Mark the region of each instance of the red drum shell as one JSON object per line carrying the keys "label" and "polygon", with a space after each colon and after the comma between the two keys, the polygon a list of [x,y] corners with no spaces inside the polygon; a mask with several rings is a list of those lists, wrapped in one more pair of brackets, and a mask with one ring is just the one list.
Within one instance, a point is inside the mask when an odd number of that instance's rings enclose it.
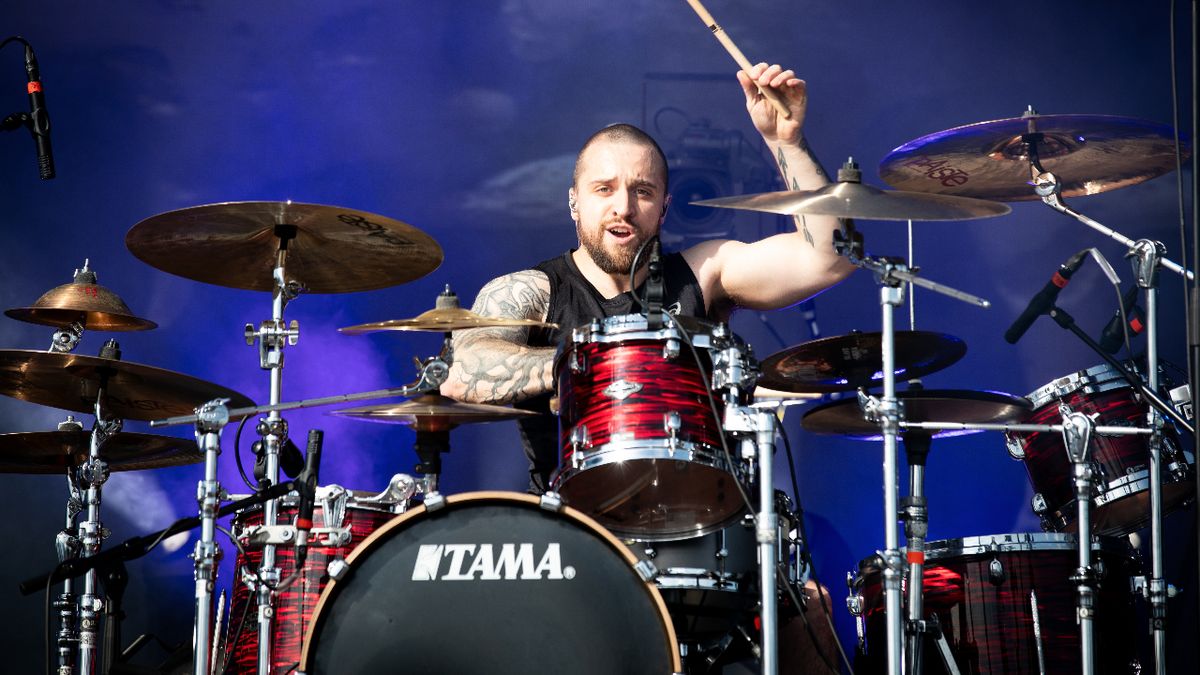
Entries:
{"label": "red drum shell", "polygon": [[[346,557],[374,531],[396,516],[390,511],[367,509],[348,502],[341,527],[349,527],[351,540],[341,546],[322,545],[321,541],[311,541],[303,571],[287,588],[276,595],[272,631],[271,672],[280,674],[293,672],[300,660],[302,648],[301,640],[307,630],[317,602],[329,579],[326,569],[330,561]],[[227,646],[228,672],[249,674],[258,673],[258,648],[257,597],[239,577],[235,582],[230,609],[228,630],[231,640],[245,614],[245,621],[235,643]],[[239,552],[235,575],[243,569],[257,570],[261,564],[263,551],[261,545],[245,546],[245,555]],[[295,547],[290,545],[278,545],[275,550],[276,562],[283,578],[289,576],[295,568]],[[261,507],[234,516],[234,533],[243,532],[248,527],[261,525],[263,520]],[[278,523],[294,525],[297,509],[295,504],[281,502],[278,511]],[[323,508],[318,504],[314,509],[314,528],[328,527]]]}
{"label": "red drum shell", "polygon": [[[923,576],[925,616],[936,615],[960,673],[1080,673],[1080,634],[1076,619],[1076,584],[1070,580],[1078,565],[1075,535],[1052,533],[1002,535],[930,542]],[[1093,543],[1092,566],[1103,571],[1095,598],[1095,662],[1099,673],[1126,674],[1137,671],[1129,665],[1136,659],[1133,600],[1128,581],[1137,568],[1126,547],[1116,540],[1103,539]],[[861,598],[865,635],[854,670],[860,673],[887,672],[885,604],[877,558],[864,560],[854,584]],[[946,672],[937,650],[929,643],[923,653],[925,672],[940,674]],[[1043,668],[1039,668],[1038,642],[1035,631],[1040,634]],[[993,560],[999,563],[1000,574],[993,574]],[[1037,603],[1036,630],[1033,609],[1033,596]]]}

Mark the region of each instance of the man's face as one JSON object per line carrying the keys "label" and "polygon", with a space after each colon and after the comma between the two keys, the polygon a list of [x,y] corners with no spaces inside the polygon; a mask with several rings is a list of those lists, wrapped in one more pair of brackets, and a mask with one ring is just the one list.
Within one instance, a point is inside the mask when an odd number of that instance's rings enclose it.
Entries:
{"label": "man's face", "polygon": [[572,214],[581,246],[601,270],[609,274],[627,274],[638,247],[657,233],[664,219],[668,197],[663,179],[663,170],[657,161],[653,149],[632,143],[598,140],[585,150],[577,183],[571,193],[576,205]]}

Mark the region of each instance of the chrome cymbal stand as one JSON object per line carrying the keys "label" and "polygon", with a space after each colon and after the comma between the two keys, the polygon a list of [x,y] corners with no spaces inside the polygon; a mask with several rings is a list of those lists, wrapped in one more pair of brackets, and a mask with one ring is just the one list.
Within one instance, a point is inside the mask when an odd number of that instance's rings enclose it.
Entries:
{"label": "chrome cymbal stand", "polygon": [[[882,337],[881,343],[882,361],[883,396],[879,398],[863,396],[860,400],[864,404],[864,414],[880,425],[883,437],[884,504],[885,510],[885,550],[881,552],[887,638],[887,675],[901,675],[904,671],[903,642],[905,638],[905,618],[903,613],[901,580],[905,570],[899,547],[898,524],[899,520],[897,464],[897,439],[904,412],[896,395],[895,380],[894,309],[903,304],[903,289],[906,282],[985,308],[991,306],[987,300],[921,278],[902,261],[897,259],[867,256],[864,252],[862,237],[848,221],[834,236],[834,249],[856,266],[873,272],[880,286]],[[915,594],[919,601],[910,604],[909,611],[920,610],[923,556],[923,542],[919,537],[911,542],[922,550],[909,550],[909,559],[918,561],[911,566],[917,571],[909,580],[911,594]],[[909,617],[911,627],[918,627],[923,618],[919,613]],[[912,639],[921,640],[922,635],[914,635]]]}
{"label": "chrome cymbal stand", "polygon": [[[280,241],[273,273],[272,318],[256,328],[251,324],[245,325],[244,336],[248,345],[258,342],[261,369],[270,370],[270,390],[269,401],[271,405],[281,403],[283,350],[286,345],[296,345],[299,335],[298,323],[294,320],[286,326],[282,315],[287,304],[305,290],[300,282],[287,280],[285,273],[288,243],[297,236],[298,228],[294,225],[280,223],[275,226],[274,234]],[[276,544],[264,544],[258,577],[261,581],[256,590],[258,610],[258,672],[262,675],[270,675],[271,660],[274,588],[280,580],[280,571],[276,564]],[[255,429],[261,437],[265,456],[265,479],[271,486],[279,481],[279,452],[287,439],[288,427],[278,410],[272,410],[265,419],[259,421]],[[270,500],[263,504],[263,527],[276,526],[278,511],[278,500]]]}
{"label": "chrome cymbal stand", "polygon": [[193,675],[207,675],[211,672],[212,644],[215,640],[212,614],[214,589],[220,552],[215,540],[215,527],[216,513],[223,495],[217,476],[217,462],[220,434],[229,419],[228,409],[224,405],[229,399],[216,399],[198,408],[195,432],[197,443],[205,455],[205,476],[198,486],[197,497],[200,509],[201,535],[195,546],[194,555],[195,600],[193,646]]}
{"label": "chrome cymbal stand", "polygon": [[[100,522],[101,489],[109,475],[108,465],[102,458],[100,452],[103,445],[111,436],[121,430],[123,423],[120,419],[105,419],[103,405],[106,394],[106,376],[102,374],[97,391],[93,410],[95,418],[90,439],[89,456],[86,462],[78,468],[80,488],[84,488],[84,505],[87,511],[87,519],[79,524],[79,539],[82,555],[89,558],[97,553],[104,538],[109,535]],[[98,570],[92,569],[85,574],[83,593],[79,599],[79,671],[81,675],[92,675],[97,669],[97,658],[99,636],[97,616],[104,606],[104,601],[97,593]],[[120,352],[115,340],[108,340],[101,351],[100,357],[119,359]]]}
{"label": "chrome cymbal stand", "polygon": [[[62,591],[53,605],[58,611],[60,628],[57,637],[58,665],[57,674],[62,675],[70,675],[74,672],[75,652],[78,648],[79,636],[76,629],[77,610],[73,579],[67,579],[63,581]],[[69,467],[66,474],[69,494],[66,507],[65,528],[56,535],[55,545],[59,562],[76,559],[81,552],[81,542],[77,534],[76,516],[84,508],[84,497],[79,485],[79,476],[76,467]],[[58,425],[58,431],[82,431],[82,424],[70,416]]]}
{"label": "chrome cymbal stand", "polygon": [[[1165,258],[1165,245],[1145,239],[1135,241],[1070,208],[1061,200],[1061,183],[1055,175],[1043,170],[1038,157],[1038,147],[1041,137],[1032,128],[1025,138],[1034,190],[1046,205],[1077,220],[1127,247],[1127,257],[1131,258],[1137,283],[1145,292],[1147,347],[1147,368],[1148,388],[1157,394],[1159,384],[1157,342],[1157,283],[1158,271],[1161,266],[1193,281],[1194,273]],[[1162,414],[1153,406],[1149,406],[1148,425],[1153,432],[1149,444],[1149,463],[1152,569],[1150,578],[1143,589],[1150,603],[1150,626],[1154,636],[1156,673],[1163,675],[1166,671],[1166,602],[1169,589],[1163,577],[1162,507]],[[1031,109],[1026,116],[1034,114]]]}
{"label": "chrome cymbal stand", "polygon": [[1063,422],[1062,432],[1067,453],[1072,465],[1077,507],[1077,519],[1078,568],[1071,578],[1077,585],[1077,622],[1080,626],[1081,648],[1081,675],[1092,675],[1095,671],[1094,633],[1095,606],[1094,599],[1096,576],[1091,564],[1091,505],[1094,474],[1089,456],[1090,440],[1095,427],[1095,421],[1085,414],[1073,411],[1064,404],[1060,404],[1060,412]]}

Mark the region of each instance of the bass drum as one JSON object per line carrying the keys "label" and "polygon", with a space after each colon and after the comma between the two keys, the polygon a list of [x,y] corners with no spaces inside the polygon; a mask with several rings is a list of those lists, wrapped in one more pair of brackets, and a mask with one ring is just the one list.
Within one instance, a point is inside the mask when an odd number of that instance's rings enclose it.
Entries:
{"label": "bass drum", "polygon": [[435,511],[424,505],[394,519],[364,542],[332,576],[318,604],[305,643],[301,671],[307,673],[370,673],[393,672],[512,675],[536,672],[608,675],[612,673],[661,675],[681,671],[675,634],[660,594],[638,571],[636,557],[593,520],[576,510],[530,495],[501,492],[478,492],[447,497]]}

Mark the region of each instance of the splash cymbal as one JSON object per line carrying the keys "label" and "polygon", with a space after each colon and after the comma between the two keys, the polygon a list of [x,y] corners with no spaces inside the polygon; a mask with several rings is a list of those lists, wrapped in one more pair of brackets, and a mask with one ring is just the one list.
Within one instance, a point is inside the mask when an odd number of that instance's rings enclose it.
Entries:
{"label": "splash cymbal", "polygon": [[[897,399],[903,403],[904,419],[909,422],[984,423],[1004,424],[1024,420],[1033,408],[1027,399],[1000,392],[965,390],[918,390],[897,392]],[[875,440],[881,437],[879,425],[865,419],[856,397],[850,397],[817,406],[806,412],[800,421],[803,429],[817,434],[838,435],[865,440]],[[945,430],[931,433],[933,438],[974,433],[974,430]]]}
{"label": "splash cymbal", "polygon": [[362,324],[341,328],[339,332],[356,335],[382,331],[411,331],[442,332],[478,328],[507,327],[526,327],[557,328],[557,324],[533,320],[485,316],[460,307],[457,296],[448,284],[436,299],[434,309],[425,312],[413,318],[391,320]]}
{"label": "splash cymbal", "polygon": [[[47,474],[60,474],[87,461],[90,448],[90,432],[82,430],[29,432],[0,434],[0,473]],[[111,471],[124,471],[159,468],[199,463],[204,458],[194,441],[166,436],[126,432],[120,432],[111,436],[101,448],[101,455]]]}
{"label": "splash cymbal", "polygon": [[37,404],[84,413],[93,413],[99,387],[103,384],[107,390],[102,409],[111,416],[123,419],[146,421],[190,413],[202,403],[218,398],[230,398],[229,408],[250,407],[254,405],[250,399],[230,389],[176,372],[130,362],[71,353],[60,353],[24,350],[0,350],[0,394]]}
{"label": "splash cymbal", "polygon": [[230,202],[191,207],[152,216],[134,225],[125,236],[126,245],[135,256],[158,269],[189,279],[240,289],[271,292],[274,288],[273,272],[281,245],[286,247],[285,269],[288,282],[295,279],[310,293],[343,293],[380,289],[421,278],[438,267],[443,259],[442,249],[432,237],[409,224],[380,215],[342,207],[288,202]]}
{"label": "splash cymbal", "polygon": [[[1006,201],[1038,200],[1031,186],[1030,151],[1032,145],[1043,169],[1058,176],[1064,197],[1094,194],[1143,182],[1176,169],[1174,131],[1171,126],[1141,119],[1106,115],[1040,115],[1031,112],[1021,117],[994,120],[957,127],[922,136],[891,151],[880,164],[880,179],[898,189]],[[1190,155],[1185,147],[1182,157]]]}
{"label": "splash cymbal", "polygon": [[[845,335],[818,339],[783,350],[764,359],[760,365],[762,375],[757,382],[760,387],[784,391],[819,393],[845,391],[877,385],[882,382],[882,333],[853,333]],[[896,376],[901,379],[918,378],[941,370],[960,360],[966,353],[965,341],[951,335],[924,331],[896,331],[894,337]]]}
{"label": "splash cymbal", "polygon": [[436,431],[448,429],[462,424],[491,422],[538,415],[533,411],[495,405],[462,403],[438,394],[428,394],[397,404],[388,404],[336,410],[330,414],[369,421],[408,425],[419,431]]}
{"label": "splash cymbal", "polygon": [[158,327],[155,322],[135,316],[123,300],[113,291],[97,283],[97,277],[85,261],[84,267],[76,272],[71,283],[58,286],[45,293],[31,306],[6,310],[5,314],[11,318],[31,323],[61,328],[79,322],[85,330],[102,331],[136,331],[152,329]]}

